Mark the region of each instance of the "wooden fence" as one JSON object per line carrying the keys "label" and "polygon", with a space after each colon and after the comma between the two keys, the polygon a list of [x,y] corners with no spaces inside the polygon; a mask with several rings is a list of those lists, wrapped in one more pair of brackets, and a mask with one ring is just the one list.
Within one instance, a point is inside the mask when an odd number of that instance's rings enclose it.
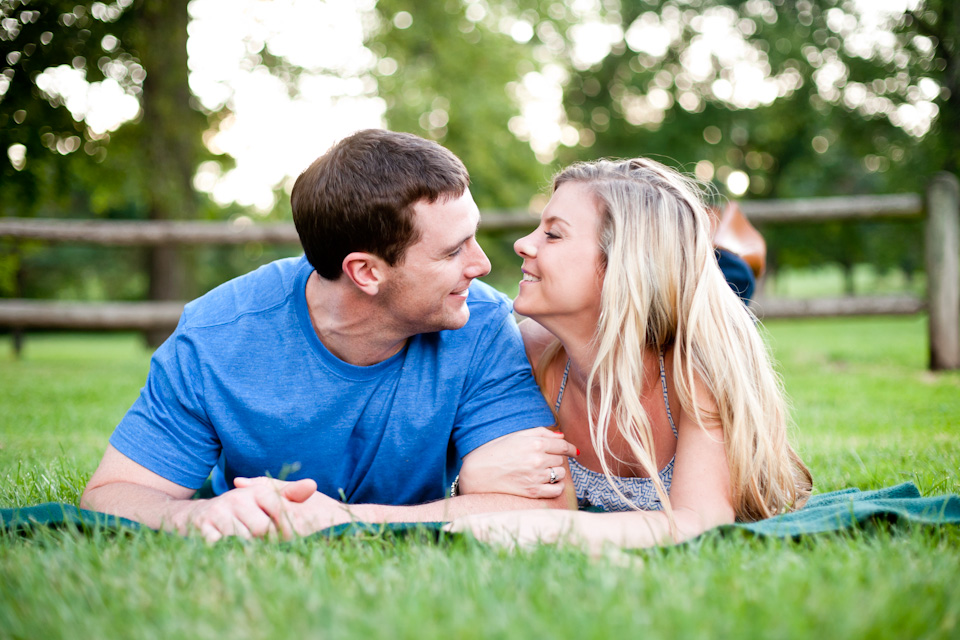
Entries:
{"label": "wooden fence", "polygon": [[[960,198],[957,177],[945,173],[936,175],[923,195],[909,194],[754,201],[740,203],[745,214],[753,223],[778,224],[839,220],[926,219],[925,253],[928,289],[925,301],[911,296],[853,297],[801,300],[758,299],[753,302],[754,311],[762,318],[929,313],[930,369],[960,369]],[[293,224],[268,224],[205,222],[76,221],[40,219],[0,218],[0,238],[114,246],[214,245],[254,243],[299,245]],[[0,299],[0,326],[21,330],[39,328],[94,330],[173,330],[183,307],[183,302],[89,303],[15,299]],[[537,219],[525,212],[484,212],[480,228],[490,230],[531,228]]]}

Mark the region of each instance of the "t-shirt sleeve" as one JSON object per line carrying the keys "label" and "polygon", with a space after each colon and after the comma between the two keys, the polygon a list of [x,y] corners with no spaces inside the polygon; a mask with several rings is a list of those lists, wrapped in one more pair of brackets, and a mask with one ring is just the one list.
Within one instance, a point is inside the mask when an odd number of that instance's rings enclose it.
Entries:
{"label": "t-shirt sleeve", "polygon": [[203,391],[196,348],[188,336],[182,319],[174,334],[157,350],[152,358],[146,383],[138,398],[116,428],[110,439],[110,444],[132,460],[174,483],[189,488],[200,488],[221,454],[219,439],[206,417],[202,401]]}
{"label": "t-shirt sleeve", "polygon": [[556,422],[535,381],[526,357],[519,329],[508,306],[497,323],[491,323],[480,338],[471,360],[453,434],[453,440],[457,453],[461,458],[479,446],[508,433],[541,426],[551,426]]}

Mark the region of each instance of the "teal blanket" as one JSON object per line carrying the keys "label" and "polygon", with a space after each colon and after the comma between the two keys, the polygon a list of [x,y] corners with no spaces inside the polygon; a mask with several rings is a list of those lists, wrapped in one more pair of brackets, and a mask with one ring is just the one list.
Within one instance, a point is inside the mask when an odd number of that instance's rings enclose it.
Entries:
{"label": "teal blanket", "polygon": [[[800,510],[758,522],[727,525],[718,528],[722,532],[744,530],[760,536],[790,538],[854,528],[871,521],[910,522],[926,525],[960,524],[960,495],[922,497],[914,484],[910,482],[877,490],[863,491],[853,488],[811,497],[806,506]],[[86,531],[95,529],[116,530],[139,530],[142,525],[126,519],[91,511],[60,503],[46,503],[31,507],[0,509],[0,531],[27,534],[38,528],[64,528]],[[333,538],[389,531],[398,534],[424,530],[439,532],[442,523],[374,525],[366,523],[349,523],[324,530],[315,535]]]}

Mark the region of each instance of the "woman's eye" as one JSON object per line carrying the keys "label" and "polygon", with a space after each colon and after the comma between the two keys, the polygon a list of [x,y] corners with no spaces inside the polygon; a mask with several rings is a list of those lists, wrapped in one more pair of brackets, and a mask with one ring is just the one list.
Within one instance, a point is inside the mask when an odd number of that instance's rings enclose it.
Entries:
{"label": "woman's eye", "polygon": [[557,239],[560,237],[559,235],[549,231],[544,232],[547,238],[552,239]]}

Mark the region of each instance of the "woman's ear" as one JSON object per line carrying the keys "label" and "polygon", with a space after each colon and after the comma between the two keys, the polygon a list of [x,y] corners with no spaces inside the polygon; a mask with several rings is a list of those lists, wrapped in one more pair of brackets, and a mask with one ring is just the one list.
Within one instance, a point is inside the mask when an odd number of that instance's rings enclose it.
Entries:
{"label": "woman's ear", "polygon": [[376,295],[385,279],[385,262],[377,256],[364,252],[352,252],[345,257],[342,263],[342,270],[358,289],[369,295]]}

